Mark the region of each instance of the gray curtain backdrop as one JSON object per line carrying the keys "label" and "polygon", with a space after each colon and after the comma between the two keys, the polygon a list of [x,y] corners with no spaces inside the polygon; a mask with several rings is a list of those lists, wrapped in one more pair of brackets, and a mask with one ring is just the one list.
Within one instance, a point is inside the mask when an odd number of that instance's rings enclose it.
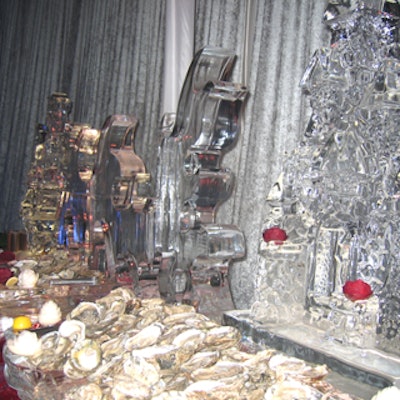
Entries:
{"label": "gray curtain backdrop", "polygon": [[[232,223],[240,227],[246,238],[247,256],[243,261],[235,262],[231,270],[231,291],[236,308],[248,308],[253,302],[253,282],[258,270],[258,250],[262,234],[265,200],[271,186],[280,174],[283,154],[290,152],[301,141],[309,116],[309,104],[299,87],[299,83],[314,51],[328,42],[329,34],[322,22],[326,1],[322,0],[251,0],[247,3],[254,7],[253,36],[248,39],[252,46],[248,61],[249,67],[249,75],[247,85],[250,95],[247,102],[243,129],[237,146],[225,156],[222,166],[231,168],[236,177],[235,191],[229,201],[223,204],[217,215],[219,222]],[[197,4],[196,49],[207,43],[235,49],[238,58],[233,80],[240,80],[242,76],[242,60],[245,26],[246,0],[199,0]]]}
{"label": "gray curtain backdrop", "polygon": [[[17,212],[25,191],[25,178],[32,157],[35,126],[38,122],[44,122],[48,95],[55,91],[66,91],[74,103],[72,121],[89,123],[99,129],[108,115],[119,113],[133,113],[140,119],[136,149],[152,173],[155,169],[155,157],[158,141],[157,127],[160,119],[165,18],[165,1],[159,0],[0,0],[0,233],[23,228]],[[246,235],[247,255],[243,261],[234,263],[231,275],[232,292],[236,308],[248,308],[253,300],[253,282],[257,269],[257,255],[264,215],[265,198],[272,184],[279,174],[283,155],[293,149],[301,139],[309,116],[308,101],[299,88],[299,82],[313,52],[325,42],[329,35],[322,23],[326,0],[198,0],[196,4],[195,31],[195,50],[207,45],[226,47],[236,51],[238,58],[233,77],[236,82],[243,82],[243,59],[246,24],[246,5],[254,9],[253,27],[247,59],[249,70],[247,85],[250,92],[244,117],[244,125],[238,145],[224,157],[223,166],[231,168],[237,178],[235,192],[218,212],[218,222],[237,224]]]}
{"label": "gray curtain backdrop", "polygon": [[35,127],[38,122],[45,122],[48,95],[55,91],[66,91],[73,102],[72,121],[87,123],[100,129],[108,115],[115,114],[135,114],[141,122],[137,132],[136,149],[145,159],[149,169],[154,167],[157,152],[154,144],[158,141],[157,128],[160,119],[165,21],[165,1],[154,0],[0,0],[0,221],[0,232],[21,229],[22,225],[19,216],[19,205],[25,193],[25,178],[33,155]]}

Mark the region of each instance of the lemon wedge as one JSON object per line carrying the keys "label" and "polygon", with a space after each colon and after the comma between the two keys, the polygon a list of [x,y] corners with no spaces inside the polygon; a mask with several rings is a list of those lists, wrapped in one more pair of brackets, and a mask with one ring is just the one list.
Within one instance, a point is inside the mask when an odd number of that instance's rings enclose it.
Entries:
{"label": "lemon wedge", "polygon": [[11,277],[7,280],[5,284],[6,286],[6,287],[10,288],[16,286],[18,282],[18,277],[14,276],[12,277]]}

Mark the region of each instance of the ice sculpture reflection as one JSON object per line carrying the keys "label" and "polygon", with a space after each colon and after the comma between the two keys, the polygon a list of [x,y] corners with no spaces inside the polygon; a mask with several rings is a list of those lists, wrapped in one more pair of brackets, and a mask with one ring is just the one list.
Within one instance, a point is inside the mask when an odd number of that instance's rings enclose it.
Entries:
{"label": "ice sculpture reflection", "polygon": [[[382,12],[366,3],[354,2],[353,10],[346,10],[346,2],[331,2],[326,14],[326,22],[332,33],[332,41],[329,48],[320,49],[314,54],[300,84],[311,99],[312,115],[302,143],[286,161],[282,175],[273,187],[268,196],[268,215],[265,222],[265,229],[278,225],[287,232],[288,240],[281,246],[263,242],[260,248],[260,273],[257,282],[257,299],[252,309],[253,318],[261,321],[281,324],[298,322],[300,318],[307,324],[324,330],[328,338],[347,345],[383,350],[400,355],[399,240],[399,179],[400,163],[398,127],[400,112],[400,70],[399,21],[395,15]],[[371,286],[374,294],[366,300],[350,301],[343,293],[344,284],[359,278]]]}
{"label": "ice sculpture reflection", "polygon": [[[226,278],[231,260],[244,257],[245,247],[243,233],[235,225],[217,224],[215,220],[218,207],[230,197],[235,180],[231,171],[221,166],[223,155],[235,144],[240,133],[241,117],[247,89],[229,81],[236,55],[226,49],[206,47],[196,54],[187,74],[176,114],[168,114],[163,117],[160,132],[161,140],[154,186],[142,159],[135,152],[134,144],[138,120],[133,115],[111,115],[100,131],[89,126],[69,123],[67,131],[61,119],[56,132],[68,132],[66,141],[53,152],[59,158],[58,162],[39,166],[46,172],[63,173],[63,189],[53,188],[51,229],[48,234],[49,241],[46,245],[49,249],[56,246],[56,230],[58,234],[58,245],[66,245],[69,249],[89,247],[89,262],[93,268],[101,269],[112,278],[137,285],[140,276],[158,277],[160,293],[171,301],[191,301],[193,282],[209,282],[213,285],[227,284]],[[38,237],[30,226],[39,219],[42,225],[48,223],[33,207],[32,193],[43,196],[45,188],[38,187],[37,170],[40,157],[36,156],[29,180],[29,190],[22,206],[24,221],[30,234],[30,245],[40,248],[45,244],[42,236]],[[46,139],[43,146],[52,146],[53,142]],[[63,99],[69,100],[65,94],[58,96]]]}

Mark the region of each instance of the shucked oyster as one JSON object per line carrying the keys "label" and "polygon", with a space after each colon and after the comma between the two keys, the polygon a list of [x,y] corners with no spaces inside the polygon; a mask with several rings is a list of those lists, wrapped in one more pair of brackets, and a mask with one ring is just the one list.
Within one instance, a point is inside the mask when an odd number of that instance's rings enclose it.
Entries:
{"label": "shucked oyster", "polygon": [[71,351],[71,363],[73,367],[80,371],[89,372],[94,370],[100,365],[102,358],[101,350],[100,346],[95,340],[86,339],[85,340],[78,342],[75,346]]}
{"label": "shucked oyster", "polygon": [[104,315],[103,310],[100,306],[95,303],[91,302],[81,302],[78,306],[73,309],[67,317],[67,319],[76,319],[82,322],[86,325],[95,325],[100,323],[103,319]]}
{"label": "shucked oyster", "polygon": [[67,320],[62,322],[62,323],[59,327],[59,331],[60,335],[66,338],[67,338],[73,342],[77,342],[81,340],[85,339],[85,335],[86,327],[84,323],[80,321],[76,320]]}

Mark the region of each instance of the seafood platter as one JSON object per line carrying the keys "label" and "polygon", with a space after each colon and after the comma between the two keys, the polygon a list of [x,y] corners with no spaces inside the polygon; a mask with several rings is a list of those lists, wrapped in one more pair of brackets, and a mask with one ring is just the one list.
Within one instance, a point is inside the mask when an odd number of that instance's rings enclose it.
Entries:
{"label": "seafood platter", "polygon": [[200,313],[191,305],[181,304],[170,304],[159,297],[140,299],[129,286],[119,286],[95,301],[83,301],[69,311],[63,319],[52,326],[23,329],[11,327],[5,331],[6,342],[3,352],[5,363],[5,376],[10,386],[16,389],[21,400],[80,399],[106,400],[111,399],[247,399],[328,399],[347,400],[358,399],[337,390],[325,380],[329,369],[324,365],[313,365],[270,348],[262,348],[246,340],[236,327],[221,325]]}

